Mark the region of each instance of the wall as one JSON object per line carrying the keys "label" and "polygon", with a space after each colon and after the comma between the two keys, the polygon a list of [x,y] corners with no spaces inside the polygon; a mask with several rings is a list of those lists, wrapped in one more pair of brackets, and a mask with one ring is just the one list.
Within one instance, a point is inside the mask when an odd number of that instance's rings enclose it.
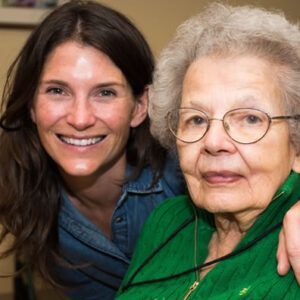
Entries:
{"label": "wall", "polygon": [[[119,10],[127,15],[142,31],[149,42],[156,56],[171,37],[177,25],[190,16],[196,13],[205,5],[212,1],[202,0],[154,0],[150,1],[132,0],[104,0],[101,2]],[[0,92],[1,92],[5,77],[6,70],[30,32],[30,30],[26,30],[4,29],[0,27]],[[283,10],[291,20],[296,20],[300,18],[300,5],[298,0],[248,0],[232,0],[227,2],[231,4],[247,4],[251,3],[271,8],[277,8]]]}

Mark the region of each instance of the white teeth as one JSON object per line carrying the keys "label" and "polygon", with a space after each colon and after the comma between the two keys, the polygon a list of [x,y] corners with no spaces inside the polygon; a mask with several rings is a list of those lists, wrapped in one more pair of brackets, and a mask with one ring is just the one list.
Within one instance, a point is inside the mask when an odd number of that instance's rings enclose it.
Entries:
{"label": "white teeth", "polygon": [[60,139],[66,143],[71,145],[78,146],[87,146],[95,144],[102,140],[105,137],[98,137],[83,139],[79,139],[71,138],[63,136],[59,136]]}

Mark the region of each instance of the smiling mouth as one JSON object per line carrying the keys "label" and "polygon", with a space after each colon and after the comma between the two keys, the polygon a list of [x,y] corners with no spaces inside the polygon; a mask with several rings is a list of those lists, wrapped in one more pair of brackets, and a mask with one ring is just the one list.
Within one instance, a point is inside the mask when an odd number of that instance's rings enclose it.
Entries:
{"label": "smiling mouth", "polygon": [[88,138],[72,138],[61,135],[57,135],[60,140],[65,143],[69,145],[77,146],[82,147],[93,145],[94,145],[105,139],[106,136],[105,135],[96,137]]}

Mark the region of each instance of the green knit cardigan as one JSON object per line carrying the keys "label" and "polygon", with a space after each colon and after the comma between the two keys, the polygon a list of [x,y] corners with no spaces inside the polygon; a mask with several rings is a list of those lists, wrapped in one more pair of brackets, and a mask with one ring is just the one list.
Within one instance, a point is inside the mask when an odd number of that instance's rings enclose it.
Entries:
{"label": "green knit cardigan", "polygon": [[[202,279],[196,289],[190,295],[187,299],[252,299],[268,299],[272,300],[283,299],[289,300],[294,299],[300,299],[300,289],[291,271],[285,276],[278,276],[276,254],[279,233],[281,226],[275,226],[281,223],[286,212],[300,197],[300,175],[292,172],[286,181],[276,193],[277,198],[271,202],[267,209],[262,213],[234,250],[240,249],[248,245],[258,237],[262,238],[248,248],[236,255],[220,262]],[[189,196],[181,196],[164,201],[152,214],[145,225],[137,246],[131,265],[124,279],[117,296],[118,300],[130,299],[155,300],[183,299],[190,287],[196,281],[196,275],[193,271],[177,278],[177,274],[195,266],[194,239],[195,225],[194,221],[189,222],[162,247],[159,246],[169,238],[176,228],[187,220],[193,220],[193,208]],[[203,210],[198,209],[197,264],[203,263],[208,253],[208,244],[215,229],[212,215]],[[136,274],[132,280],[131,277],[151,253],[158,248],[157,252]],[[171,279],[161,279],[172,275],[176,277]],[[274,225],[276,229],[268,232]],[[133,285],[128,287],[129,279]],[[148,280],[155,282],[141,283]]]}

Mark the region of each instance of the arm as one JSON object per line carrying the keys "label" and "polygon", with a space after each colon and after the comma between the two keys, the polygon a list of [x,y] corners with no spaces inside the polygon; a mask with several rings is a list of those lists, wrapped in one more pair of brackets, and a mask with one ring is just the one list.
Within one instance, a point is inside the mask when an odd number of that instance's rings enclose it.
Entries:
{"label": "arm", "polygon": [[277,251],[278,269],[278,273],[281,275],[285,275],[288,271],[291,266],[298,282],[300,285],[300,201],[298,201],[287,213],[283,221],[283,228],[281,231],[279,238],[279,243]]}

